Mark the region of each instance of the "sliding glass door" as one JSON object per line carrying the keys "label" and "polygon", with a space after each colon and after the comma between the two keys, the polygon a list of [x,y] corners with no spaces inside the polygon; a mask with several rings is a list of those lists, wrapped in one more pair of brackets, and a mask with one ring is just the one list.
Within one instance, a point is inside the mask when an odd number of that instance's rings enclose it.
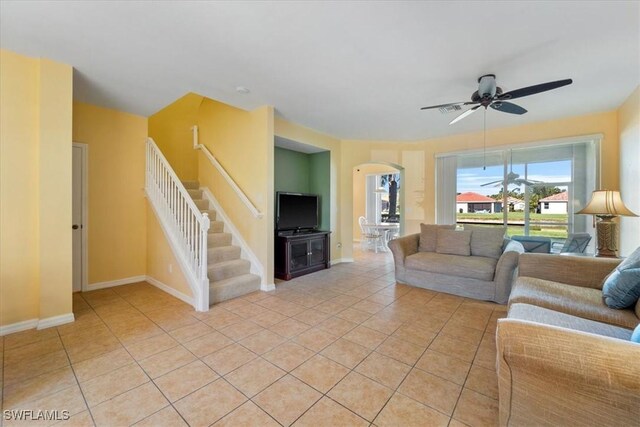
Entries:
{"label": "sliding glass door", "polygon": [[533,236],[545,236],[555,240],[565,239],[569,234],[579,232],[592,232],[592,225],[588,217],[574,213],[587,203],[592,191],[596,189],[599,180],[598,161],[598,141],[590,139],[582,141],[512,147],[484,152],[473,152],[444,155],[437,158],[437,219],[439,223],[478,224],[490,226],[508,226],[508,235]]}

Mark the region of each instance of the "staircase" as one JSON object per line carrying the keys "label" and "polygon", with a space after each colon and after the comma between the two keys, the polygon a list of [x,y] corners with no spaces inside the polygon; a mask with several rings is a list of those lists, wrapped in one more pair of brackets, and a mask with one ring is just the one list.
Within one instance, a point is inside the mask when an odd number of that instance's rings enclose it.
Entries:
{"label": "staircase", "polygon": [[217,220],[216,211],[211,209],[209,202],[204,196],[198,181],[183,181],[182,183],[195,204],[202,213],[207,213],[210,221],[207,239],[207,260],[209,284],[209,304],[213,304],[259,290],[261,281],[260,276],[250,273],[251,263],[247,260],[241,258],[241,248],[232,244],[232,235],[224,231],[225,227],[224,222]]}

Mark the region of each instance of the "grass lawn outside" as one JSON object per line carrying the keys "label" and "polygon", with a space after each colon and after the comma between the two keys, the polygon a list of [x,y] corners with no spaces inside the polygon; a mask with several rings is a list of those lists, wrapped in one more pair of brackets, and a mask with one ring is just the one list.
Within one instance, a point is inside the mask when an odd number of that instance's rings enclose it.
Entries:
{"label": "grass lawn outside", "polygon": [[[566,239],[567,235],[567,226],[568,218],[567,214],[541,214],[531,213],[530,218],[529,235],[534,236],[544,236],[559,240]],[[503,213],[457,213],[457,222],[462,223],[473,223],[489,225],[501,225],[503,221]],[[524,235],[524,212],[508,212],[507,236]],[[546,224],[540,224],[541,221]]]}

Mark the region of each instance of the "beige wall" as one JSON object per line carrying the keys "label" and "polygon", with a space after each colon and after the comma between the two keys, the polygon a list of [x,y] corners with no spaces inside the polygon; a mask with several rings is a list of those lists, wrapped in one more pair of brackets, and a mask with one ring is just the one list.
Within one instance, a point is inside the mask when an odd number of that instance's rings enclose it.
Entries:
{"label": "beige wall", "polygon": [[[467,150],[482,149],[483,132],[472,133],[414,142],[343,140],[342,145],[341,223],[343,240],[350,241],[354,233],[353,218],[353,167],[368,162],[377,161],[397,164],[404,167],[405,199],[404,208],[405,234],[418,232],[420,222],[433,222],[435,218],[435,154]],[[492,130],[487,131],[487,147],[551,140],[567,137],[595,134],[602,134],[601,157],[601,184],[603,188],[616,188],[619,184],[619,161],[617,115],[615,111]],[[345,245],[342,257],[351,257],[351,246]]]}
{"label": "beige wall", "polygon": [[197,113],[203,97],[197,94],[189,93],[156,113],[149,117],[149,136],[154,140],[181,180],[198,180],[198,153],[193,147],[192,127],[197,123]]}
{"label": "beige wall", "polygon": [[360,216],[366,216],[366,179],[367,175],[389,173],[395,173],[400,172],[396,169],[389,166],[378,164],[364,164],[353,167],[353,223],[352,228],[354,231],[353,239],[359,241],[360,237],[359,220]]}
{"label": "beige wall", "polygon": [[201,104],[198,114],[199,142],[207,147],[257,209],[263,214],[262,218],[256,218],[202,152],[199,152],[199,182],[209,188],[262,265],[267,283],[273,283],[273,222],[274,218],[273,191],[274,184],[273,165],[274,160],[273,139],[273,108],[266,106],[250,112],[244,111],[210,99],[205,98]]}
{"label": "beige wall", "polygon": [[170,246],[166,237],[151,206],[147,203],[146,213],[147,227],[147,236],[146,245],[147,249],[146,266],[146,274],[151,277],[187,296],[193,297],[193,293]]}
{"label": "beige wall", "polygon": [[89,284],[128,278],[146,274],[146,231],[147,224],[144,192],[145,166],[145,141],[147,134],[147,118],[78,102],[74,102],[73,141],[88,144],[88,268]]}
{"label": "beige wall", "polygon": [[341,178],[341,151],[342,144],[340,140],[305,127],[292,123],[280,118],[276,118],[274,124],[274,135],[330,151],[330,191],[331,195],[330,204],[331,209],[330,214],[331,247],[330,250],[330,258],[332,262],[337,262],[343,258],[342,251],[343,245],[351,246],[351,240],[343,240],[342,229],[340,225],[341,209],[340,196],[342,191]]}
{"label": "beige wall", "polygon": [[[640,87],[639,85],[618,110],[618,123],[620,146],[620,189],[622,198],[626,206],[640,216]],[[620,224],[620,256],[627,256],[640,245],[640,218],[628,217],[621,217]]]}
{"label": "beige wall", "polygon": [[69,314],[72,310],[71,182],[72,96],[72,67],[44,59],[30,58],[0,49],[0,326],[33,319],[43,319]]}

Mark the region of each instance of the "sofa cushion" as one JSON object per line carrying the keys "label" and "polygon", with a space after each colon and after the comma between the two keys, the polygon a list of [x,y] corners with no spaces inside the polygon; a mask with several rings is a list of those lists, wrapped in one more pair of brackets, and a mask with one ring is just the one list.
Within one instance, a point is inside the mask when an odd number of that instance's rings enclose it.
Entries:
{"label": "sofa cushion", "polygon": [[509,301],[509,306],[518,303],[524,303],[546,308],[568,314],[627,328],[633,328],[640,322],[632,309],[618,310],[607,307],[602,300],[602,292],[598,289],[576,286],[530,277],[519,277],[514,286]]}
{"label": "sofa cushion", "polygon": [[532,305],[518,303],[510,306],[507,317],[511,318],[545,324],[595,334],[626,340],[630,339],[632,332],[630,329],[625,328],[591,320],[544,308]]}
{"label": "sofa cushion", "polygon": [[424,252],[435,252],[437,243],[437,229],[444,229],[455,230],[456,224],[448,225],[422,224],[420,224],[421,230],[419,242],[419,251]]}
{"label": "sofa cushion", "polygon": [[497,260],[491,258],[481,257],[470,257],[436,253],[432,252],[418,252],[405,258],[405,268],[453,276],[477,279],[487,281],[492,281],[494,277]]}
{"label": "sofa cushion", "polygon": [[437,229],[437,236],[436,253],[445,254],[467,256],[471,255],[470,245],[471,235],[471,231],[460,231],[445,229]]}
{"label": "sofa cushion", "polygon": [[635,305],[640,297],[640,246],[627,258],[607,277],[603,286],[603,295],[605,303],[611,308],[620,309],[626,308]]}
{"label": "sofa cushion", "polygon": [[506,227],[480,226],[466,225],[464,229],[472,232],[470,244],[471,256],[478,256],[487,257],[499,259],[502,254],[505,232],[506,234]]}

